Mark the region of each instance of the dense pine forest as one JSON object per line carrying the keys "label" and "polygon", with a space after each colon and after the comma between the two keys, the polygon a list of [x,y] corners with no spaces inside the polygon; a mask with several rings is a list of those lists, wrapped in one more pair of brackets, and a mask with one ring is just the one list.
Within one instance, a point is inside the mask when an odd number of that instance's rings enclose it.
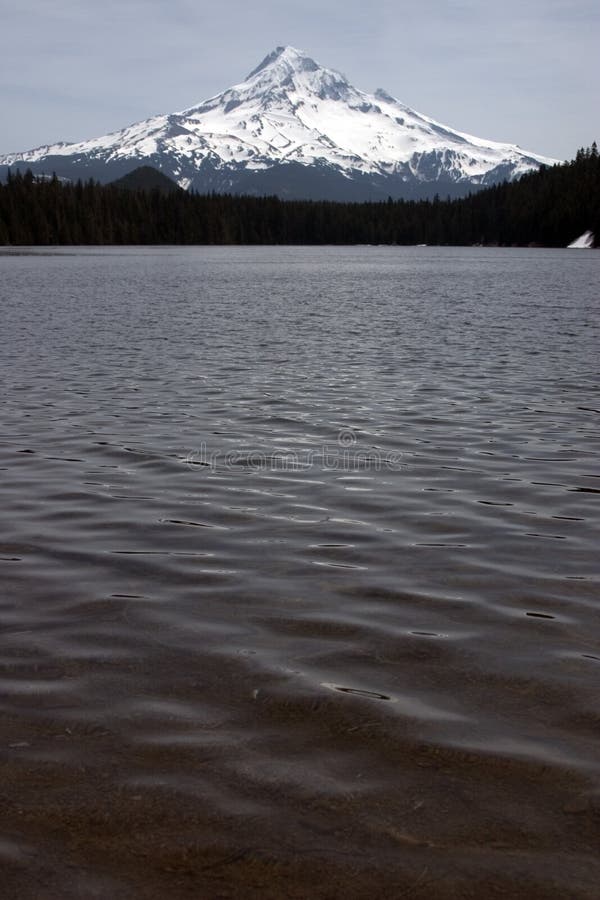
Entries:
{"label": "dense pine forest", "polygon": [[176,189],[128,187],[116,184],[105,186],[92,182],[65,183],[56,178],[36,179],[30,172],[10,174],[6,183],[0,185],[0,245],[206,244],[340,244],[533,245],[563,247],[586,230],[592,230],[600,241],[600,159],[595,142],[589,149],[580,149],[572,162],[528,174],[516,182],[490,187],[461,200],[395,201],[372,203],[345,203],[302,201],[283,201],[277,198],[224,195],[199,195]]}

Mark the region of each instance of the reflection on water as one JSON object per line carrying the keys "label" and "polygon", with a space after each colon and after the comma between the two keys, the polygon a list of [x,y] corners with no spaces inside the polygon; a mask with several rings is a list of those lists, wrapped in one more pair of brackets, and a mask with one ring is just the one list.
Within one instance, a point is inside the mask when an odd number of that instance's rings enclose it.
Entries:
{"label": "reflection on water", "polygon": [[39,896],[40,872],[51,896],[361,897],[462,896],[503,891],[510,896],[597,896],[600,803],[598,742],[598,531],[600,512],[597,254],[575,259],[559,251],[368,248],[253,248],[137,249],[1,253],[2,353],[0,560],[0,699],[5,818],[0,844],[14,896]]}

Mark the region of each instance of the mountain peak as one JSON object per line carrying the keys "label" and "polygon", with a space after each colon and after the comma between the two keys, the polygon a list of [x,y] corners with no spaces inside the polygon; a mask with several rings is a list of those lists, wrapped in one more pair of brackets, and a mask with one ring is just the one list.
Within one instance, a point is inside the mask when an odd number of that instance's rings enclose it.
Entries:
{"label": "mountain peak", "polygon": [[314,71],[319,68],[318,64],[303,51],[297,49],[289,45],[277,47],[263,59],[261,63],[248,75],[246,80],[249,80],[265,70],[271,68],[283,68],[289,72],[296,71]]}
{"label": "mountain peak", "polygon": [[245,88],[253,91],[267,92],[273,89],[295,90],[322,95],[333,93],[337,98],[342,90],[349,87],[347,79],[339,72],[322,66],[303,51],[291,46],[279,46],[265,57],[262,61],[247,77],[243,84]]}

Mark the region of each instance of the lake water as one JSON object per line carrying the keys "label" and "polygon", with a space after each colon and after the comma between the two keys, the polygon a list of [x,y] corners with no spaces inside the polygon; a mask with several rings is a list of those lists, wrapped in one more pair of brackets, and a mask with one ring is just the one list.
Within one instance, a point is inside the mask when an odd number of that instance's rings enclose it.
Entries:
{"label": "lake water", "polygon": [[600,880],[600,651],[599,630],[600,420],[600,254],[548,250],[412,248],[217,248],[6,250],[0,254],[1,345],[0,470],[0,758],[2,767],[0,853],[11,898],[198,898],[597,897]]}

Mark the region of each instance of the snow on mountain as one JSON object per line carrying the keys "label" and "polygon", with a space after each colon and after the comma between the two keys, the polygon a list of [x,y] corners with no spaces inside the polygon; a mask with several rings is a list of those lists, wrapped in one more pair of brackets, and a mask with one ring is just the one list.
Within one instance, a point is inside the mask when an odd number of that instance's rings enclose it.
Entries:
{"label": "snow on mountain", "polygon": [[568,245],[567,249],[592,249],[594,246],[595,235],[589,230],[585,232],[578,238]]}
{"label": "snow on mountain", "polygon": [[49,171],[109,181],[144,163],[158,167],[185,188],[256,193],[276,193],[289,196],[330,196],[334,199],[365,199],[380,196],[429,196],[436,191],[461,194],[477,186],[514,178],[542,164],[553,164],[555,160],[522,151],[518,146],[483,140],[454,130],[412,110],[381,89],[372,95],[354,88],[342,74],[322,66],[293,47],[278,47],[242,82],[194,106],[174,114],[156,116],[109,135],[86,141],[45,146],[22,153],[0,156],[0,167],[29,165],[34,171]]}

